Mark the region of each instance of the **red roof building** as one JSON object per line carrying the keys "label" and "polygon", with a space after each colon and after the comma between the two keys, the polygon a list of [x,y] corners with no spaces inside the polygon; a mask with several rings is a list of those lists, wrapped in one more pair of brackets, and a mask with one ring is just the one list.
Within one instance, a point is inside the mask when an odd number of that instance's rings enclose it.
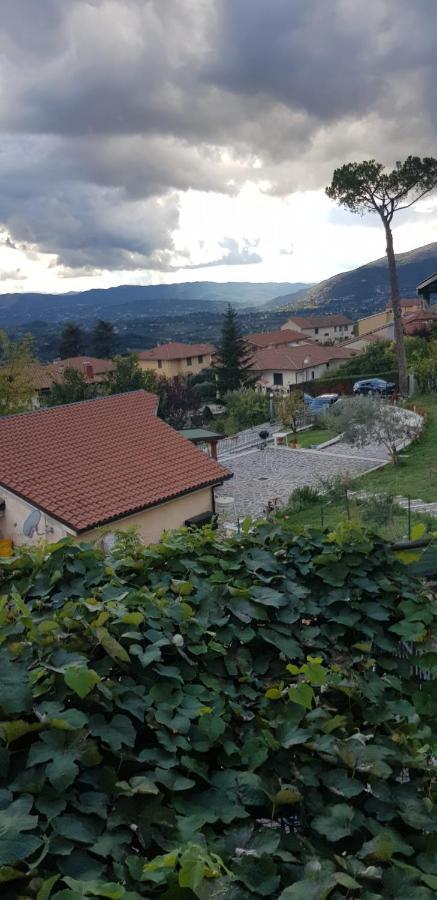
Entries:
{"label": "red roof building", "polygon": [[152,370],[165,377],[172,378],[178,375],[186,376],[197,373],[212,366],[215,349],[213,345],[206,343],[187,344],[176,342],[170,342],[139,353],[138,356],[141,369]]}
{"label": "red roof building", "polygon": [[147,542],[157,539],[164,528],[178,527],[193,517],[209,513],[213,510],[212,488],[232,476],[228,471],[158,418],[156,396],[143,390],[0,418],[0,495],[6,500],[6,516],[0,520],[2,535],[21,543],[23,519],[35,509],[45,516],[44,537],[56,540],[68,533],[81,534],[109,523],[138,525],[140,533]]}
{"label": "red roof building", "polygon": [[279,329],[274,331],[244,335],[245,342],[253,349],[259,349],[284,345],[288,345],[292,346],[298,344],[310,342],[308,336],[299,331],[287,329]]}

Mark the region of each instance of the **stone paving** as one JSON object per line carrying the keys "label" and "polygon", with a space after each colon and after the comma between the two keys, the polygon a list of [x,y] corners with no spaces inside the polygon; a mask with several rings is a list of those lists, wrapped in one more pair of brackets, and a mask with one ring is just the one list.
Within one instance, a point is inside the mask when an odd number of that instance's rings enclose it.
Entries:
{"label": "stone paving", "polygon": [[221,460],[223,464],[235,474],[233,478],[216,491],[216,498],[225,497],[233,497],[235,502],[235,510],[240,519],[249,516],[255,518],[264,517],[268,501],[278,497],[284,504],[292,492],[297,486],[310,485],[323,489],[323,482],[337,475],[358,475],[374,467],[382,457],[366,456],[367,448],[362,448],[359,456],[352,453],[350,447],[343,453],[339,443],[323,451],[311,450],[295,450],[283,447],[250,450]]}

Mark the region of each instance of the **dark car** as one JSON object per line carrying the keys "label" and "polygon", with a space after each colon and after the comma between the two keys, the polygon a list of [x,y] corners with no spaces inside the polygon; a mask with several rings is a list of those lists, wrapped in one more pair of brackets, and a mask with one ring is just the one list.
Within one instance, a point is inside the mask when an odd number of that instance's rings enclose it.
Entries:
{"label": "dark car", "polygon": [[322,394],[312,399],[312,402],[308,406],[308,411],[310,414],[315,416],[323,414],[338,400],[339,396],[338,394]]}
{"label": "dark car", "polygon": [[358,380],[353,386],[353,391],[354,395],[371,395],[390,396],[395,392],[396,388],[395,384],[379,378],[370,378],[372,379]]}

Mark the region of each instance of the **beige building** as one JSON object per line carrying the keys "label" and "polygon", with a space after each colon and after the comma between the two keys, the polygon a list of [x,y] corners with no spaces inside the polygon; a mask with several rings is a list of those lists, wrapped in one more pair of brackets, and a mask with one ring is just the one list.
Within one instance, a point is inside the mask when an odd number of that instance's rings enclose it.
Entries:
{"label": "beige building", "polygon": [[286,394],[294,385],[306,383],[335,372],[338,367],[356,354],[342,347],[323,347],[316,344],[308,344],[295,347],[276,347],[254,352],[253,369],[257,376],[256,387],[263,392],[272,392],[278,394]]}
{"label": "beige building", "polygon": [[341,314],[327,314],[325,315],[297,316],[292,315],[282,326],[282,330],[294,330],[300,332],[312,340],[320,344],[331,344],[338,343],[352,337],[353,333],[353,323],[345,316]]}
{"label": "beige building", "polygon": [[211,367],[215,348],[210,344],[205,343],[193,344],[187,344],[175,342],[171,342],[140,352],[138,356],[140,367],[144,370],[151,370],[169,378],[179,375],[185,375],[196,374],[203,370]]}
{"label": "beige building", "polygon": [[135,527],[144,543],[157,542],[163,530],[210,521],[214,510],[213,488],[232,476],[227,470],[157,417],[157,398],[143,390],[0,418],[0,540],[12,540],[14,544],[43,541],[54,542],[68,536],[96,538],[103,528],[110,533]]}
{"label": "beige building", "polygon": [[[356,326],[356,332],[359,337],[379,330],[393,324],[393,314],[391,306],[387,306],[387,308],[371,315],[358,320]],[[411,316],[429,310],[429,306],[427,300],[421,297],[401,299],[400,303],[401,307],[401,313],[403,318]]]}

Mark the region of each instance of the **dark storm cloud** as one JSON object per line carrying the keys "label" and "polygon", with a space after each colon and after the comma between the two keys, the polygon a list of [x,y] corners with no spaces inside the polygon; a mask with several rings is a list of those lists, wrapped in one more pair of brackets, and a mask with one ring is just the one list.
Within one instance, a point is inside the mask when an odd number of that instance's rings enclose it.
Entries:
{"label": "dark storm cloud", "polygon": [[[433,154],[437,129],[434,89],[436,70],[434,37],[437,14],[434,0],[369,0],[364,3],[338,0],[76,0],[3,0],[0,40],[0,127],[4,135],[0,169],[0,221],[8,227],[12,239],[55,254],[68,269],[135,268],[170,270],[175,263],[172,235],[178,223],[179,194],[189,189],[234,193],[246,179],[257,180],[274,193],[324,186],[334,166],[348,159],[376,156],[389,163],[410,152]],[[252,249],[223,245],[226,264],[256,262]]]}

